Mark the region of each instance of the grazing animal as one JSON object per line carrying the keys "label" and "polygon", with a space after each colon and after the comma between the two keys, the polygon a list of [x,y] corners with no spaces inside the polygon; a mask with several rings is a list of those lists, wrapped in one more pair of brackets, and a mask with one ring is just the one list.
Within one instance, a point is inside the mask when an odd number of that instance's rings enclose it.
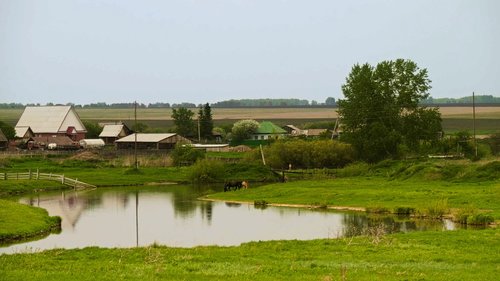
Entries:
{"label": "grazing animal", "polygon": [[248,188],[248,183],[245,181],[228,181],[230,182],[226,182],[224,186],[224,192],[234,190],[238,190],[242,188]]}

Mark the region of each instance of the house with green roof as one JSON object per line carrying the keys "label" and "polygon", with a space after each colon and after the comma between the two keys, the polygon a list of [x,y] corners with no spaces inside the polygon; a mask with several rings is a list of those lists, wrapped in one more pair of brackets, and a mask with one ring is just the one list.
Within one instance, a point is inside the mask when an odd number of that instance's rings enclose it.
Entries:
{"label": "house with green roof", "polygon": [[284,137],[287,133],[285,130],[271,122],[267,121],[262,121],[257,129],[250,137],[251,140],[262,140],[275,139]]}

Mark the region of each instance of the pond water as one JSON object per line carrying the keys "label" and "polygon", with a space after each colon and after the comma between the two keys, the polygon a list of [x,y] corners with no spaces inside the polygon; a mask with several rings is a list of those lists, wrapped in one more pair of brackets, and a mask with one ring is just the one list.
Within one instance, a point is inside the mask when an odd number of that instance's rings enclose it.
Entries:
{"label": "pond water", "polygon": [[91,246],[108,247],[125,247],[146,246],[156,243],[162,245],[181,247],[192,247],[202,245],[219,245],[223,246],[236,245],[249,241],[291,239],[306,240],[320,238],[335,238],[360,234],[373,227],[381,228],[388,233],[401,231],[454,230],[457,226],[449,221],[438,221],[420,220],[390,216],[372,216],[360,213],[278,207],[261,207],[245,204],[201,201],[196,199],[208,191],[210,187],[182,185],[169,185],[165,186],[99,189],[87,191],[68,191],[42,194],[20,198],[20,202],[45,208],[52,216],[56,215],[62,217],[62,231],[34,241],[6,246],[0,246],[0,253],[10,253],[27,252],[56,248],[79,248]]}

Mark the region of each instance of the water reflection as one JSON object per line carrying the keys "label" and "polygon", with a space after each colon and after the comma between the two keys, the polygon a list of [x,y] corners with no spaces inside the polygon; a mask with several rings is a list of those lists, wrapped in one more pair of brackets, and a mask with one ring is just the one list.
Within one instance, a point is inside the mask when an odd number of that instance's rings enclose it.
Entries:
{"label": "water reflection", "polygon": [[190,247],[201,245],[238,245],[243,242],[264,240],[332,238],[365,234],[369,230],[374,228],[389,233],[400,231],[416,231],[453,229],[455,224],[445,221],[423,221],[400,217],[374,216],[361,213],[348,213],[309,209],[256,206],[245,204],[199,201],[195,199],[206,193],[209,187],[179,186],[99,189],[93,191],[52,193],[22,198],[21,202],[47,209],[50,215],[62,216],[62,233],[52,234],[41,240],[0,248],[0,253],[9,253],[23,251],[27,249],[78,248],[90,246],[111,247],[123,247],[146,246],[155,243],[172,246]]}

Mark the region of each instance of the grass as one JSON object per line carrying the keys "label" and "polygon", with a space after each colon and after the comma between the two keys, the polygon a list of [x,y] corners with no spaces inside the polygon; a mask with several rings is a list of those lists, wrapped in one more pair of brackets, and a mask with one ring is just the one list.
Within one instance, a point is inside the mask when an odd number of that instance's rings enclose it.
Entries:
{"label": "grass", "polygon": [[163,247],[155,245],[143,248],[121,249],[110,249],[90,248],[70,250],[57,249],[34,254],[0,255],[0,275],[3,280],[96,280],[199,280],[497,280],[500,273],[498,250],[500,246],[500,231],[495,229],[478,231],[416,232],[405,234],[396,234],[381,237],[377,242],[369,236],[330,240],[253,242],[236,247],[197,247],[192,249]]}
{"label": "grass", "polygon": [[5,242],[28,238],[35,236],[46,234],[55,229],[60,229],[60,223],[61,221],[59,217],[50,217],[45,209],[25,205],[5,200],[0,200],[0,242]]}

